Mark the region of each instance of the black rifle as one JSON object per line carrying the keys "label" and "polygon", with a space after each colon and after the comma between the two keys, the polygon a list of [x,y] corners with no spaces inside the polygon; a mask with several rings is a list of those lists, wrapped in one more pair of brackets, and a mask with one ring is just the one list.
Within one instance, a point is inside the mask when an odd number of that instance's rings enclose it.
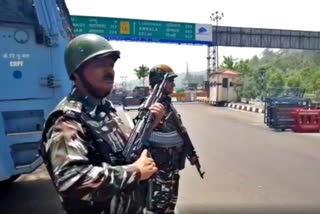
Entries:
{"label": "black rifle", "polygon": [[203,180],[205,172],[203,171],[202,173],[201,168],[201,167],[198,156],[197,155],[194,147],[186,129],[183,125],[181,120],[180,116],[176,110],[172,105],[171,103],[168,105],[171,110],[171,113],[176,124],[177,130],[181,137],[183,138],[186,150],[187,156],[188,159],[191,164],[191,165],[195,165],[200,176]]}
{"label": "black rifle", "polygon": [[164,94],[164,89],[168,81],[168,74],[165,74],[164,78],[160,85],[156,84],[151,94],[143,105],[139,110],[139,112],[135,120],[135,126],[130,135],[128,139],[127,144],[124,149],[122,153],[127,163],[131,163],[138,159],[144,148],[148,148],[146,144],[147,140],[151,135],[152,131],[152,127],[155,119],[153,114],[149,111],[149,107],[153,104],[159,102],[162,98]]}

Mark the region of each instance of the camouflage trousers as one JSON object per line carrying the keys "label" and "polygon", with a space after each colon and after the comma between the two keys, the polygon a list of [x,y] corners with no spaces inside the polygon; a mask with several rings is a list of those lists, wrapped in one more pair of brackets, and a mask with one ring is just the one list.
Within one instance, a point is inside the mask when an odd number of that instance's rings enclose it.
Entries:
{"label": "camouflage trousers", "polygon": [[177,202],[178,195],[179,181],[180,178],[178,169],[159,169],[158,173],[156,175],[152,180],[152,198],[151,202],[152,208],[153,213],[158,214],[174,214],[175,207]]}

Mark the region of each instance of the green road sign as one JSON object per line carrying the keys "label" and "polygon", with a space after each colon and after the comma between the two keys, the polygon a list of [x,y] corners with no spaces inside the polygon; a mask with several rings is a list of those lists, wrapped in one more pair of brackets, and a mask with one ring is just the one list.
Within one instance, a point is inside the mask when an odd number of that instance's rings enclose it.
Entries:
{"label": "green road sign", "polygon": [[74,27],[74,31],[76,35],[87,33],[93,33],[101,35],[110,40],[121,40],[140,41],[153,42],[174,43],[178,43],[212,45],[212,29],[211,25],[205,24],[180,23],[176,22],[169,22],[145,20],[140,20],[116,18],[97,17],[81,16],[73,16],[71,17]]}

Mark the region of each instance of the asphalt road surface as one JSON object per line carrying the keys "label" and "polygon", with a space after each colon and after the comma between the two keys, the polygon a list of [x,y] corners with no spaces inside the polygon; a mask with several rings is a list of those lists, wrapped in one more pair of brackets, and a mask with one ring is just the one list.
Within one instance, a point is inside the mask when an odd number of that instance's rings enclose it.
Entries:
{"label": "asphalt road surface", "polygon": [[200,179],[195,169],[188,166],[181,174],[181,181],[179,203],[179,213],[198,213],[202,212],[229,213],[320,213],[320,143],[318,134],[298,134],[290,132],[275,132],[264,125],[262,114],[232,110],[228,108],[215,108],[204,105],[178,105],[177,108],[181,115],[197,150],[203,167],[206,172],[204,181]]}

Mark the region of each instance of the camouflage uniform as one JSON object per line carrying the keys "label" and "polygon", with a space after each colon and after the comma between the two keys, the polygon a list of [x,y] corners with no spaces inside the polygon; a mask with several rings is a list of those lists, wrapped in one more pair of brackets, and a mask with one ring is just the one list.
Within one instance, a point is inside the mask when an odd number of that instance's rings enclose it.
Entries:
{"label": "camouflage uniform", "polygon": [[47,120],[43,137],[43,145],[44,155],[49,173],[58,192],[62,199],[65,210],[70,214],[77,213],[77,214],[128,213],[142,213],[144,205],[144,195],[139,185],[140,175],[139,170],[132,165],[117,165],[117,158],[116,153],[122,151],[128,134],[130,131],[120,120],[111,104],[108,100],[102,100],[101,104],[96,105],[87,97],[83,97],[75,88],[69,96],[60,102],[54,111]]}
{"label": "camouflage uniform", "polygon": [[172,117],[170,114],[169,106],[173,107],[171,101],[171,99],[168,95],[165,99],[164,105],[166,109],[166,118],[160,122],[160,124],[154,130],[149,140],[150,142],[150,151],[152,156],[155,161],[159,171],[152,179],[152,183],[149,187],[152,194],[152,210],[156,213],[173,213],[177,202],[179,183],[179,170],[183,169],[184,167],[186,156],[183,145],[184,145],[183,139],[178,135],[176,126]]}

